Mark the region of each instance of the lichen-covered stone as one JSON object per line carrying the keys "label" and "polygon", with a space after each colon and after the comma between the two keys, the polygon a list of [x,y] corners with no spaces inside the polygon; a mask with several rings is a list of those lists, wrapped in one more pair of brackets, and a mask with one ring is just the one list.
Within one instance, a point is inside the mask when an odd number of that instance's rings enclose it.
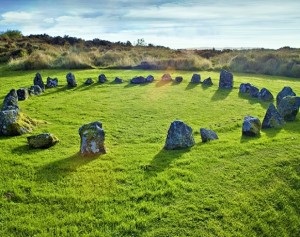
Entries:
{"label": "lichen-covered stone", "polygon": [[17,90],[17,92],[18,100],[21,101],[28,99],[29,95],[28,89],[26,88],[21,88]]}
{"label": "lichen-covered stone", "polygon": [[177,120],[173,122],[172,122],[168,131],[168,132],[164,148],[167,150],[180,149],[191,147],[195,144],[194,138],[192,132],[192,128],[187,125],[184,122]]}
{"label": "lichen-covered stone", "polygon": [[177,83],[181,83],[183,81],[183,77],[182,76],[179,76],[175,77],[175,82]]}
{"label": "lichen-covered stone", "polygon": [[282,99],[281,100],[278,106],[278,112],[281,114],[285,121],[294,121],[299,111],[300,101],[300,97],[294,96],[287,96]]}
{"label": "lichen-covered stone", "polygon": [[48,77],[47,79],[46,86],[48,88],[53,88],[58,86],[58,79],[56,78],[52,78]]}
{"label": "lichen-covered stone", "polygon": [[212,130],[207,129],[203,128],[200,128],[200,132],[201,138],[203,143],[210,141],[219,139],[216,133]]}
{"label": "lichen-covered stone", "polygon": [[75,77],[73,73],[69,72],[66,76],[67,82],[68,87],[72,88],[73,87],[77,87],[77,83]]}
{"label": "lichen-covered stone", "polygon": [[200,74],[193,74],[192,78],[191,79],[191,83],[194,83],[199,84],[201,82],[201,78]]}
{"label": "lichen-covered stone", "polygon": [[258,98],[264,101],[273,101],[274,98],[272,94],[268,89],[264,88],[262,88],[259,93],[258,96]]}
{"label": "lichen-covered stone", "polygon": [[246,116],[244,119],[244,120],[242,128],[242,134],[246,136],[258,136],[260,135],[260,131],[262,126],[261,122],[258,118],[250,116]]}
{"label": "lichen-covered stone", "polygon": [[102,123],[97,121],[92,123],[86,124],[79,128],[79,134],[81,138],[80,153],[84,156],[92,156],[96,155],[105,154],[106,152],[105,146],[104,144],[105,138],[105,134],[103,129],[102,128]]}
{"label": "lichen-covered stone", "polygon": [[41,134],[27,137],[28,144],[30,148],[48,148],[54,146],[57,142],[58,144],[59,140],[57,137],[50,133],[43,133]]}
{"label": "lichen-covered stone", "polygon": [[145,82],[150,83],[154,81],[154,77],[152,75],[148,75],[145,80]]}
{"label": "lichen-covered stone", "polygon": [[296,95],[292,89],[292,88],[288,86],[286,87],[285,87],[277,94],[276,99],[276,103],[277,109],[279,105],[281,100],[285,97],[288,96],[296,96]]}
{"label": "lichen-covered stone", "polygon": [[253,86],[249,83],[241,83],[239,89],[239,93],[249,93],[250,87]]}
{"label": "lichen-covered stone", "polygon": [[33,81],[34,85],[38,85],[42,90],[43,91],[45,90],[45,86],[43,81],[42,78],[41,74],[40,73],[36,73],[36,74]]}
{"label": "lichen-covered stone", "polygon": [[161,81],[172,81],[172,79],[171,75],[167,73],[168,74],[164,74],[161,79]]}
{"label": "lichen-covered stone", "polygon": [[32,132],[34,128],[37,124],[35,121],[28,116],[23,113],[19,112],[19,110],[6,110],[0,112],[0,135],[11,136],[21,135],[23,134]]}
{"label": "lichen-covered stone", "polygon": [[17,93],[15,89],[11,89],[10,91],[5,97],[3,102],[2,111],[7,110],[17,110],[19,109],[18,102],[18,97]]}
{"label": "lichen-covered stone", "polygon": [[202,85],[205,86],[212,86],[213,84],[211,77],[207,77],[209,78],[204,79]]}
{"label": "lichen-covered stone", "polygon": [[142,84],[146,82],[146,79],[142,76],[138,76],[133,78],[132,78],[130,82],[132,83],[130,84]]}
{"label": "lichen-covered stone", "polygon": [[250,97],[254,98],[258,98],[259,93],[259,89],[256,87],[252,85],[251,85],[248,92]]}
{"label": "lichen-covered stone", "polygon": [[279,112],[278,112],[273,103],[271,103],[268,108],[265,115],[262,125],[263,130],[264,129],[269,128],[273,128],[282,127],[285,123],[285,122],[283,118]]}
{"label": "lichen-covered stone", "polygon": [[98,83],[105,83],[107,80],[106,76],[104,74],[100,74],[98,77]]}
{"label": "lichen-covered stone", "polygon": [[219,88],[228,89],[232,89],[233,87],[233,74],[223,69],[222,69],[220,73],[219,86]]}
{"label": "lichen-covered stone", "polygon": [[116,83],[120,84],[124,82],[123,79],[122,79],[118,77],[116,77],[114,81]]}
{"label": "lichen-covered stone", "polygon": [[36,85],[32,85],[34,86],[31,86],[28,90],[30,96],[39,95],[43,93],[43,90],[39,87],[41,86]]}
{"label": "lichen-covered stone", "polygon": [[90,85],[94,83],[94,80],[91,78],[87,78],[85,82],[83,83],[86,85]]}

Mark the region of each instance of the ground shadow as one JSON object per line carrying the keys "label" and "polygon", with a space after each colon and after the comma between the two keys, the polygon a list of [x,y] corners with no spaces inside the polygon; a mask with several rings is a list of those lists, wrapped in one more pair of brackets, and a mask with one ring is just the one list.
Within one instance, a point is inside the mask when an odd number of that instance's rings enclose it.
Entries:
{"label": "ground shadow", "polygon": [[51,163],[47,164],[39,169],[37,172],[37,180],[40,181],[56,181],[65,177],[71,173],[76,171],[79,167],[83,166],[91,162],[97,158],[99,156],[84,157],[82,156],[78,153],[64,159],[58,160]]}
{"label": "ground shadow", "polygon": [[243,99],[248,100],[248,101],[251,105],[254,104],[259,104],[265,109],[267,109],[269,106],[269,104],[274,102],[274,98],[272,101],[264,101],[257,98],[250,97],[247,93],[238,93],[239,98]]}
{"label": "ground shadow", "polygon": [[284,127],[279,127],[277,128],[268,128],[262,129],[262,132],[266,134],[266,136],[272,138],[270,137],[275,137],[283,128]]}
{"label": "ground shadow", "polygon": [[184,154],[190,151],[190,148],[185,148],[187,149],[173,150],[168,150],[162,149],[155,155],[150,163],[151,164],[145,165],[142,168],[144,169],[146,177],[147,176],[156,176],[156,174],[162,172],[167,168],[169,167],[172,162],[179,158]]}
{"label": "ground shadow", "polygon": [[161,80],[156,83],[156,87],[161,87],[168,84],[172,83],[172,81],[163,81]]}
{"label": "ground shadow", "polygon": [[201,83],[197,83],[189,82],[185,89],[186,90],[190,90],[194,88]]}
{"label": "ground shadow", "polygon": [[176,82],[178,81],[174,80],[171,85],[174,86],[178,85],[182,83],[182,81],[180,82]]}
{"label": "ground shadow", "polygon": [[126,88],[130,88],[140,86],[145,86],[151,84],[151,82],[140,83],[136,84],[129,82],[128,84],[123,87]]}
{"label": "ground shadow", "polygon": [[246,143],[251,141],[260,139],[261,137],[261,135],[257,136],[251,136],[241,135],[240,143]]}
{"label": "ground shadow", "polygon": [[47,92],[40,95],[44,96],[50,95],[56,93],[65,92],[67,90],[72,89],[74,88],[69,88],[69,87],[65,85],[63,86],[58,86],[55,88],[47,88],[45,91]]}
{"label": "ground shadow", "polygon": [[12,153],[21,156],[26,153],[27,154],[35,154],[40,152],[44,150],[45,149],[35,149],[29,148],[29,145],[24,143],[24,145],[19,146],[13,149],[12,148]]}
{"label": "ground shadow", "polygon": [[223,100],[227,98],[228,96],[232,91],[232,89],[224,89],[218,88],[215,92],[211,99],[213,101]]}

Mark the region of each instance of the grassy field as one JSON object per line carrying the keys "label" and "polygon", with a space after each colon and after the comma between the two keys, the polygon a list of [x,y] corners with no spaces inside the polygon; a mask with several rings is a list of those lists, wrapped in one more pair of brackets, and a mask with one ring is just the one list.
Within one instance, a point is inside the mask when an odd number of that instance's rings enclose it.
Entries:
{"label": "grassy field", "polygon": [[[214,85],[208,88],[189,84],[192,72],[170,71],[173,77],[180,75],[185,79],[181,84],[160,84],[159,79],[166,71],[73,70],[79,85],[73,89],[67,89],[65,76],[69,71],[45,70],[41,71],[44,81],[48,76],[59,78],[60,87],[48,90],[42,95],[18,102],[21,110],[32,118],[48,122],[39,126],[33,133],[49,132],[57,135],[61,142],[47,150],[29,150],[26,140],[27,135],[0,138],[0,236],[162,236],[300,236],[300,128],[299,115],[295,122],[290,122],[282,129],[263,130],[260,138],[248,138],[240,136],[244,115],[258,116],[262,121],[269,103],[238,95],[239,83],[249,82],[260,88],[266,87],[275,95],[285,86],[290,86],[300,95],[299,79],[243,74],[234,74],[235,86],[233,90],[218,90],[218,72],[200,72],[203,79],[211,75]],[[100,120],[106,133],[107,154],[92,159],[78,156],[80,140],[78,129],[82,124]],[[169,151],[162,150],[171,121],[179,118],[193,128],[196,145],[189,150]],[[1,102],[11,88],[18,88],[32,85],[36,71],[12,72],[0,70],[0,96]],[[200,127],[216,130],[220,139],[203,145],[199,132]],[[153,74],[156,82],[145,85],[132,85],[128,82],[133,76]],[[87,77],[96,79],[100,73],[105,73],[110,81],[105,84],[82,85]],[[123,78],[126,82],[122,84],[111,83],[116,76]]]}

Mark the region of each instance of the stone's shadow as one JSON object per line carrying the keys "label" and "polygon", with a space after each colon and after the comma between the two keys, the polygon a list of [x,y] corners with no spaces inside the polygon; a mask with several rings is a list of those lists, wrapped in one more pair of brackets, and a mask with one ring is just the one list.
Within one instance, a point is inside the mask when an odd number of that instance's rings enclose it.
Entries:
{"label": "stone's shadow", "polygon": [[240,143],[244,143],[249,142],[255,140],[257,140],[261,138],[261,135],[257,136],[249,136],[241,135]]}
{"label": "stone's shadow", "polygon": [[262,132],[266,134],[266,136],[272,138],[270,137],[275,137],[283,128],[284,127],[279,127],[277,128],[272,128],[262,129]]}
{"label": "stone's shadow", "polygon": [[100,156],[95,156],[85,157],[81,156],[79,152],[77,153],[64,159],[58,160],[51,163],[47,164],[39,169],[37,172],[37,181],[46,181],[50,182],[55,181],[62,179],[71,173],[77,171],[77,169],[91,162]]}
{"label": "stone's shadow", "polygon": [[185,89],[186,90],[190,90],[194,88],[201,83],[195,83],[189,82]]}
{"label": "stone's shadow", "polygon": [[154,157],[150,163],[150,164],[142,166],[141,168],[145,171],[145,175],[148,176],[156,176],[156,174],[162,172],[170,166],[170,164],[181,157],[186,153],[190,151],[190,148],[185,148],[187,149],[173,150],[169,150],[161,149]]}
{"label": "stone's shadow", "polygon": [[151,82],[147,82],[138,84],[134,84],[130,82],[128,84],[123,87],[125,88],[129,88],[141,86],[145,86],[151,84]]}
{"label": "stone's shadow", "polygon": [[69,87],[66,85],[62,86],[58,86],[55,88],[46,88],[45,92],[44,93],[40,95],[35,95],[38,96],[46,96],[56,93],[64,92],[68,90],[78,90],[86,86],[87,85],[81,84],[83,85],[80,85],[76,87]]}
{"label": "stone's shadow", "polygon": [[163,81],[161,80],[156,83],[156,87],[161,87],[165,85],[170,84],[173,82],[171,81]]}
{"label": "stone's shadow", "polygon": [[203,90],[206,90],[214,86],[212,85],[206,85],[202,83],[202,86]]}
{"label": "stone's shadow", "polygon": [[248,100],[249,103],[252,104],[257,104],[259,103],[263,108],[267,110],[267,109],[269,106],[269,104],[274,102],[274,100],[270,101],[264,101],[257,98],[253,98],[248,95],[249,94],[242,93],[238,93],[239,98],[243,99]]}
{"label": "stone's shadow", "polygon": [[174,86],[179,85],[183,82],[178,82],[174,80],[171,85]]}
{"label": "stone's shadow", "polygon": [[218,88],[214,94],[211,99],[213,101],[223,100],[227,98],[228,96],[232,91],[232,89],[222,89]]}
{"label": "stone's shadow", "polygon": [[44,150],[46,150],[42,148],[38,149],[29,148],[29,145],[28,144],[24,144],[24,145],[19,146],[13,149],[12,152],[13,154],[17,154],[17,155],[21,156],[25,153],[28,154],[35,154],[40,152]]}

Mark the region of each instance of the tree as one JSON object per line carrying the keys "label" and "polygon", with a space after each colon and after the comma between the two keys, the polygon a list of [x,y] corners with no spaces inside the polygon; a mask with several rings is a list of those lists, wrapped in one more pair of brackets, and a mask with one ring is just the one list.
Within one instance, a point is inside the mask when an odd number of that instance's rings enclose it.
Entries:
{"label": "tree", "polygon": [[136,46],[146,46],[146,43],[144,39],[142,38],[138,39],[137,40]]}

